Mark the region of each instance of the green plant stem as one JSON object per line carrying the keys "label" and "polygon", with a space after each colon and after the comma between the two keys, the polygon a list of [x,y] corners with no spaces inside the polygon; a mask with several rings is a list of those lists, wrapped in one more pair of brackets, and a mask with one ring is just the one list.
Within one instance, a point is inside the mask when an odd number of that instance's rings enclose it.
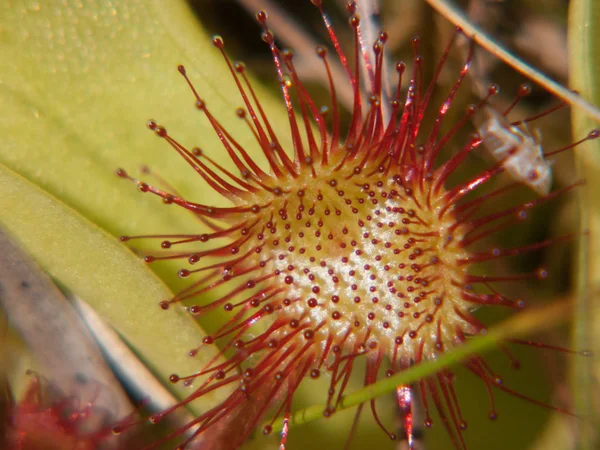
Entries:
{"label": "green plant stem", "polygon": [[[600,211],[598,204],[600,193],[600,143],[596,140],[584,144],[575,150],[575,165],[579,179],[586,179],[586,188],[578,190],[577,195],[580,218],[580,238],[578,243],[575,278],[577,285],[577,301],[574,313],[574,318],[576,325],[573,329],[572,344],[575,348],[584,348],[592,350],[596,354],[600,349],[598,323],[600,319],[600,311],[598,303],[598,287],[600,287]],[[571,87],[581,92],[582,97],[596,104],[600,104],[600,87],[599,83],[600,71],[600,36],[598,36],[598,26],[600,22],[600,4],[594,0],[574,0],[570,3],[569,12],[568,32],[570,81]],[[598,448],[599,438],[597,429],[599,420],[593,402],[600,367],[596,361],[582,360],[575,360],[572,367],[571,380],[575,412],[588,418],[587,421],[576,424],[574,431],[576,450],[589,450]],[[578,110],[573,110],[572,127],[574,135],[581,135],[597,125]]]}
{"label": "green plant stem", "polygon": [[[380,396],[394,392],[398,385],[409,385],[414,382],[434,374],[442,369],[459,363],[474,354],[478,354],[491,349],[500,341],[504,339],[548,328],[566,320],[570,317],[571,303],[566,301],[561,301],[542,308],[536,309],[521,313],[490,330],[484,335],[474,338],[464,345],[441,355],[436,360],[427,360],[408,369],[343,397],[335,412],[353,407]],[[290,425],[301,425],[322,418],[326,405],[321,404],[312,406],[294,413],[290,419]],[[278,419],[272,425],[274,430],[280,429],[283,423],[283,419]]]}

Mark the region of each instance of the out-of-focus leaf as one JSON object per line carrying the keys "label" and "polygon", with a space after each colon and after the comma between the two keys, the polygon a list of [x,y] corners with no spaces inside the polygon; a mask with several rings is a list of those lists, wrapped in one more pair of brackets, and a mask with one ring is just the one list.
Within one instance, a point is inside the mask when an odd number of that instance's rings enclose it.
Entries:
{"label": "out-of-focus leaf", "polygon": [[[191,358],[186,354],[190,348],[203,334],[192,318],[178,308],[162,312],[155,299],[168,298],[172,295],[168,288],[129,251],[116,240],[68,207],[8,169],[0,165],[0,210],[11,212],[0,216],[0,225],[19,241],[25,250],[30,253],[51,276],[74,293],[83,298],[111,324],[135,349],[143,361],[164,380],[173,372],[187,374],[195,372],[204,359],[215,355],[209,349],[199,354],[200,360]],[[174,392],[181,398],[184,394],[184,389],[173,386]]]}
{"label": "out-of-focus leaf", "polygon": [[[152,136],[145,126],[147,119],[155,118],[186,146],[199,145],[218,162],[226,161],[226,153],[207,120],[194,106],[194,98],[175,66],[183,63],[214,116],[249,150],[259,150],[253,136],[234,111],[242,102],[224,61],[183,1],[170,1],[168,7],[161,1],[128,0],[119,2],[69,1],[58,6],[45,2],[25,0],[11,0],[0,4],[0,101],[3,105],[0,122],[1,135],[0,162],[42,188],[112,234],[179,233],[198,232],[199,224],[183,211],[165,210],[158,199],[140,195],[133,186],[115,177],[115,170],[121,166],[136,176],[141,164],[147,165],[193,201],[208,203],[218,201],[215,195],[165,142]],[[286,115],[275,115],[274,128],[287,131]],[[267,109],[278,103],[257,89]]]}
{"label": "out-of-focus leaf", "polygon": [[[249,150],[258,149],[252,134],[234,112],[243,103],[222,57],[194,18],[185,1],[133,0],[102,2],[90,0],[68,0],[59,4],[30,0],[10,0],[0,3],[0,134],[2,138],[0,152],[2,195],[0,221],[57,281],[95,307],[165,380],[171,372],[190,373],[200,366],[185,353],[199,343],[203,332],[189,320],[174,313],[164,314],[156,304],[172,294],[127,249],[106,234],[200,233],[203,227],[182,209],[163,206],[158,198],[139,194],[133,185],[114,176],[118,166],[137,176],[139,166],[145,164],[194,202],[212,203],[218,201],[214,194],[166,143],[145,130],[145,122],[153,116],[186,146],[199,145],[217,161],[225,161],[226,154],[204,115],[194,108],[194,98],[175,67],[183,63],[214,116]],[[163,279],[172,287],[177,286],[175,275],[180,262],[161,264]],[[284,114],[275,116],[275,128],[287,130]],[[257,89],[266,109],[277,103]]]}
{"label": "out-of-focus leaf", "polygon": [[[600,352],[600,299],[597,293],[600,286],[600,142],[596,139],[576,149],[576,164],[580,177],[586,180],[587,186],[578,193],[580,202],[582,231],[589,233],[580,239],[579,256],[577,267],[577,278],[579,282],[579,293],[574,340],[575,348],[591,348],[597,356]],[[596,0],[573,0],[570,7],[569,26],[569,38],[571,87],[579,91],[582,97],[600,106],[600,5]],[[580,449],[597,448],[597,411],[594,413],[593,397],[593,387],[600,379],[600,362],[597,358],[591,363],[583,359],[575,359],[573,385],[578,412],[590,418],[580,429],[577,441]],[[583,136],[592,129],[600,126],[589,119],[580,111],[574,108],[573,117],[573,131],[575,136]],[[594,365],[593,374],[589,370]]]}

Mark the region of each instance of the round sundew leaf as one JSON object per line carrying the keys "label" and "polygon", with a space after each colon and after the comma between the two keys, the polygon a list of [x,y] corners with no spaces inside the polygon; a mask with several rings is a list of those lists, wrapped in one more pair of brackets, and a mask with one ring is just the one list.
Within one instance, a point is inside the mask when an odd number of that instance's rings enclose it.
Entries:
{"label": "round sundew leaf", "polygon": [[[580,239],[577,277],[579,284],[579,294],[573,347],[578,348],[588,348],[597,355],[600,351],[600,298],[598,294],[600,286],[600,142],[596,140],[587,142],[575,150],[576,165],[580,178],[586,179],[586,188],[579,191],[582,231],[585,235]],[[593,0],[575,0],[571,2],[569,18],[570,87],[580,92],[581,96],[596,105],[600,105],[600,4]],[[576,359],[574,368],[573,389],[578,412],[588,417],[594,417],[591,390],[600,378],[600,363],[597,358],[593,361]],[[578,435],[578,449],[595,448],[600,438],[597,431],[600,418],[596,414],[594,419],[589,422],[589,427],[582,426]],[[574,136],[583,136],[593,128],[600,128],[599,124],[590,119],[581,111],[574,109],[572,125]],[[589,371],[593,365],[593,374]]]}
{"label": "round sundew leaf", "polygon": [[[166,211],[157,200],[139,195],[133,187],[115,178],[113,174],[116,167],[124,167],[133,174],[139,164],[147,164],[194,201],[214,201],[212,194],[171,150],[167,145],[142,130],[143,124],[150,116],[156,118],[186,145],[200,145],[218,159],[225,154],[200,112],[194,110],[192,97],[174,67],[183,62],[213,112],[248,148],[256,150],[252,137],[235,117],[234,108],[241,103],[223,62],[207,37],[199,30],[184,2],[169,2],[169,9],[162,9],[159,1],[148,2],[139,0],[120,2],[115,7],[86,2],[65,3],[66,7],[47,10],[43,2],[8,2],[0,7],[0,20],[3,36],[0,46],[3,56],[0,66],[0,98],[7,112],[0,124],[7,145],[0,149],[0,160],[112,234],[140,234],[156,232],[198,232],[198,223],[173,207]],[[284,115],[275,116],[276,129],[288,130]],[[137,322],[135,327],[146,327],[149,333],[163,324]],[[267,95],[258,94],[269,103]],[[172,278],[164,277],[173,286]],[[35,235],[44,230],[32,230]]]}
{"label": "round sundew leaf", "polygon": [[[214,351],[201,352],[195,360],[186,355],[192,345],[202,336],[202,332],[192,318],[179,307],[165,312],[159,308],[157,302],[172,295],[168,288],[135,256],[117,240],[48,194],[0,164],[0,210],[10,212],[0,217],[0,225],[19,241],[22,245],[58,283],[85,300],[113,326],[135,350],[152,371],[165,381],[171,373],[193,374],[203,362],[214,356]],[[171,385],[174,393],[181,399],[185,394],[184,389]],[[206,397],[209,403],[225,392]]]}

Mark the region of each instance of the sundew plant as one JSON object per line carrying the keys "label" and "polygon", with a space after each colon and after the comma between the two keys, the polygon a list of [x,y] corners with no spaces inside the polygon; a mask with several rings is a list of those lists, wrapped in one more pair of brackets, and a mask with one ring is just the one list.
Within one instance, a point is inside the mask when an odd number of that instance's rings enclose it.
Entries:
{"label": "sundew plant", "polygon": [[[594,448],[597,406],[596,351],[598,264],[598,113],[596,25],[600,12],[591,0],[513,8],[472,0],[461,9],[447,1],[357,2],[141,2],[5,2],[0,8],[2,122],[0,224],[15,246],[30,255],[72,301],[93,309],[119,337],[100,344],[137,408],[121,407],[106,424],[91,421],[121,386],[111,377],[98,382],[89,402],[74,402],[65,377],[49,371],[47,383],[65,385],[68,401],[50,400],[31,388],[23,367],[62,366],[22,345],[45,326],[23,326],[23,314],[62,316],[62,310],[35,308],[18,314],[8,306],[1,374],[9,387],[3,423],[8,448],[39,448],[38,423],[54,421],[46,435],[59,448],[76,442],[83,448],[305,448],[509,448]],[[0,281],[4,305],[21,301],[31,284],[6,274]],[[496,41],[531,63],[535,83],[513,69],[521,66]],[[171,408],[152,400],[166,389],[173,395]],[[134,351],[128,359],[113,358],[124,345]],[[117,442],[125,432],[132,434],[132,443]],[[32,406],[52,414],[26,414]],[[541,71],[560,81],[553,85]]]}

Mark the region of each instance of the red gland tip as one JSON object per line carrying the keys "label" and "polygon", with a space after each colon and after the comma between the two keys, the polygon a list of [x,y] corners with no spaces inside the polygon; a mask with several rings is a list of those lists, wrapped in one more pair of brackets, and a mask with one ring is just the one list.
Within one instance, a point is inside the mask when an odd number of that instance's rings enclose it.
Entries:
{"label": "red gland tip", "polygon": [[225,48],[224,47],[224,42],[223,38],[219,35],[214,35],[212,39],[213,44],[216,48],[221,49]]}
{"label": "red gland tip", "polygon": [[532,90],[531,85],[527,84],[528,83],[524,83],[519,86],[519,88],[518,95],[522,97],[530,94]]}
{"label": "red gland tip", "polygon": [[184,66],[182,65],[178,65],[177,68],[180,73],[184,76],[186,76],[186,70]]}
{"label": "red gland tip", "polygon": [[256,18],[259,22],[263,24],[266,22],[267,18],[268,17],[266,12],[263,9],[256,14]]}
{"label": "red gland tip", "polygon": [[538,279],[542,280],[547,278],[549,274],[547,270],[543,268],[539,268],[536,272],[536,275]]}
{"label": "red gland tip", "polygon": [[181,269],[180,271],[179,269],[178,276],[181,278],[186,278],[192,273],[189,270],[185,269]]}
{"label": "red gland tip", "polygon": [[274,45],[274,35],[270,30],[265,28],[265,30],[262,34],[262,39],[266,44],[270,45]]}
{"label": "red gland tip", "polygon": [[287,61],[291,61],[295,55],[293,50],[291,49],[284,49],[282,52],[283,58]]}
{"label": "red gland tip", "polygon": [[239,61],[234,64],[235,71],[239,73],[243,73],[245,71],[245,67],[246,68],[244,63],[240,61]]}
{"label": "red gland tip", "polygon": [[148,421],[153,424],[157,424],[163,417],[164,416],[160,413],[148,417]]}

